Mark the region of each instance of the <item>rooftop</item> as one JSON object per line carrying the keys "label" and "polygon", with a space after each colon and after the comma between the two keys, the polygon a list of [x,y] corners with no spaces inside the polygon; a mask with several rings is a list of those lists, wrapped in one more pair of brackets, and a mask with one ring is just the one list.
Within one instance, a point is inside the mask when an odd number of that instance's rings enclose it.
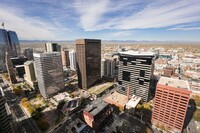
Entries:
{"label": "rooftop", "polygon": [[188,81],[184,80],[176,79],[175,78],[161,77],[158,83],[159,84],[165,85],[177,88],[185,89],[190,90],[190,87]]}
{"label": "rooftop", "polygon": [[134,95],[133,95],[131,99],[130,99],[126,105],[128,108],[135,108],[140,101],[141,99],[142,98]]}
{"label": "rooftop", "polygon": [[93,87],[88,90],[89,93],[97,95],[100,94],[108,89],[112,86],[113,86],[114,83],[109,82],[107,83],[101,84]]}
{"label": "rooftop", "polygon": [[127,96],[119,93],[116,91],[112,93],[110,94],[112,95],[110,95],[103,100],[111,104],[115,104],[125,106],[128,101],[127,98]]}
{"label": "rooftop", "polygon": [[32,61],[27,61],[23,64],[25,65],[29,65],[34,62]]}
{"label": "rooftop", "polygon": [[33,53],[33,56],[36,57],[49,57],[57,55],[56,56],[58,55],[59,57],[61,53],[59,52],[46,52],[42,53]]}
{"label": "rooftop", "polygon": [[153,52],[139,51],[133,51],[129,50],[131,51],[118,52],[123,55],[127,55],[140,56],[153,56],[156,54]]}
{"label": "rooftop", "polygon": [[85,111],[86,111],[93,115],[94,117],[96,115],[108,105],[109,104],[105,102],[100,99],[96,99],[98,100],[93,101],[91,104],[86,106]]}
{"label": "rooftop", "polygon": [[68,93],[66,92],[62,92],[64,93],[60,93],[54,96],[53,99],[57,102],[59,102],[63,100],[71,100],[71,98],[70,98]]}

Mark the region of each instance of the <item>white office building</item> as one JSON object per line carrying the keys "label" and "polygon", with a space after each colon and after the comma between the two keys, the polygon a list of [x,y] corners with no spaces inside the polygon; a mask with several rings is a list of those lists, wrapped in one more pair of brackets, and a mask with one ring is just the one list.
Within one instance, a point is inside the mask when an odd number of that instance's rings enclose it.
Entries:
{"label": "white office building", "polygon": [[64,89],[64,80],[63,69],[62,65],[61,56],[60,52],[49,52],[45,53],[34,53],[35,68],[36,74],[37,79],[38,83],[39,90],[41,94],[44,98],[48,98],[56,94],[63,89]]}
{"label": "white office building", "polygon": [[69,55],[70,65],[70,69],[72,70],[76,70],[76,53],[73,49],[72,51],[69,51]]}

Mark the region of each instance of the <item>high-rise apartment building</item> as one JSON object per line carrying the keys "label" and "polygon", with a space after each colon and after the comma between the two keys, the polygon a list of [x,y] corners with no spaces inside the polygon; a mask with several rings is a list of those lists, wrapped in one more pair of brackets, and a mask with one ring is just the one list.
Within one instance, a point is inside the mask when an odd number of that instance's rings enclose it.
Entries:
{"label": "high-rise apartment building", "polygon": [[[62,49],[61,54],[63,67],[67,67],[70,66],[69,53],[69,51],[64,49]],[[76,62],[75,61],[75,63],[76,63]]]}
{"label": "high-rise apartment building", "polygon": [[28,58],[28,60],[33,60],[33,49],[29,48],[25,48],[23,52],[24,56]]}
{"label": "high-rise apartment building", "polygon": [[7,33],[9,41],[10,47],[11,56],[14,57],[20,56],[21,55],[21,51],[19,42],[18,37],[15,31],[8,31]]}
{"label": "high-rise apartment building", "polygon": [[118,78],[118,82],[120,89],[119,88],[119,93],[126,95],[126,90],[130,85],[130,94],[131,96],[134,95],[141,97],[143,101],[147,101],[149,96],[150,79],[153,73],[154,67],[154,57],[155,57],[154,53],[150,52],[129,51],[128,51],[124,52],[120,52],[119,63]]}
{"label": "high-rise apartment building", "polygon": [[6,52],[6,65],[9,77],[11,84],[16,83],[17,82],[15,73],[12,62],[11,61],[10,57],[9,52]]}
{"label": "high-rise apartment building", "polygon": [[181,132],[183,127],[187,109],[191,93],[190,88],[188,81],[180,80],[181,79],[176,79],[165,77],[161,77],[157,85],[155,98],[154,99],[154,105],[152,119],[152,123],[157,126],[161,126],[165,128],[167,130],[177,132]]}
{"label": "high-rise apartment building", "polygon": [[91,39],[78,39],[80,40],[76,40],[76,47],[77,69],[78,80],[78,84],[80,88],[87,89],[93,85],[97,80],[101,78],[101,40]]}
{"label": "high-rise apartment building", "polygon": [[60,52],[61,50],[61,46],[56,43],[51,43],[47,42],[49,43],[45,43],[45,50],[48,52]]}
{"label": "high-rise apartment building", "polygon": [[24,63],[25,74],[24,77],[25,80],[31,87],[36,88],[37,87],[37,83],[35,73],[34,65],[33,61],[28,61]]}
{"label": "high-rise apartment building", "polygon": [[6,102],[3,90],[0,85],[0,133],[9,133],[13,132],[11,130],[11,122],[10,124],[11,120],[11,111],[10,111],[7,103]]}
{"label": "high-rise apartment building", "polygon": [[53,95],[64,89],[64,80],[63,69],[61,60],[61,56],[60,52],[48,52],[46,53],[34,53],[34,57],[36,74],[39,89],[41,94],[44,98],[48,98]]}
{"label": "high-rise apartment building", "polygon": [[76,66],[76,53],[73,49],[72,51],[69,51],[69,55],[70,67],[71,70],[76,70],[77,69]]}

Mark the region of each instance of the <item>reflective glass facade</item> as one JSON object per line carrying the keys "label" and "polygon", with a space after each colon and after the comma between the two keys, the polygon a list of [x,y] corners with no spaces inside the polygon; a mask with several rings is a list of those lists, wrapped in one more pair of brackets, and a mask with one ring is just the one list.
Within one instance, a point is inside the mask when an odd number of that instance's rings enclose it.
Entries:
{"label": "reflective glass facade", "polygon": [[6,32],[6,30],[2,29],[0,29],[0,70],[4,69],[3,70],[5,69],[5,53],[6,49],[8,42],[7,44],[8,40]]}
{"label": "reflective glass facade", "polygon": [[17,34],[15,33],[17,32],[11,31],[6,32],[8,33],[8,36],[10,44],[11,55],[14,57],[21,55],[20,54],[20,46]]}

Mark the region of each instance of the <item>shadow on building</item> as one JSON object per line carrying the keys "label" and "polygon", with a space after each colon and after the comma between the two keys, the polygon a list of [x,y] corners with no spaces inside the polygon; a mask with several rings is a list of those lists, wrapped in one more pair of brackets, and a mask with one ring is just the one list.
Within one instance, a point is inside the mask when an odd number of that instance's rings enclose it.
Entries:
{"label": "shadow on building", "polygon": [[183,128],[186,128],[189,124],[193,117],[194,113],[196,110],[196,104],[194,100],[195,99],[191,99],[190,98],[189,103],[188,105],[190,106],[188,106],[185,118],[185,120]]}

